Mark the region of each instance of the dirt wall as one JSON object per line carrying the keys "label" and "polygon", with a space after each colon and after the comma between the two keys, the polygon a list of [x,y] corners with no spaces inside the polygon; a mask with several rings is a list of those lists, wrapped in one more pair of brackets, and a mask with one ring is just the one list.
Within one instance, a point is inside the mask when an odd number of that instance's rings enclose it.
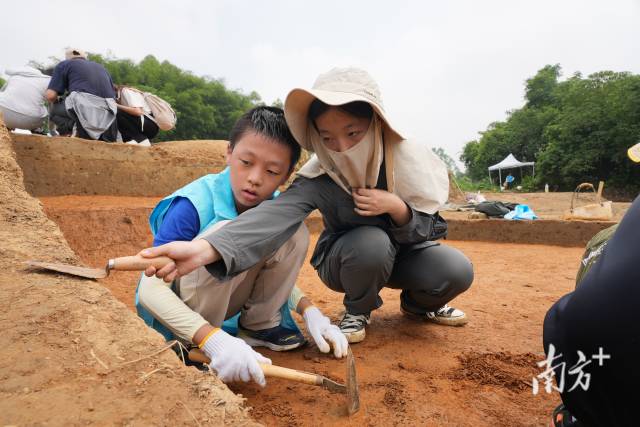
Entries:
{"label": "dirt wall", "polygon": [[53,138],[34,135],[13,134],[16,157],[24,175],[24,184],[28,192],[34,196],[79,195],[157,196],[169,194],[197,178],[209,173],[218,172],[224,168],[227,141],[198,141],[197,145],[189,141],[178,141],[159,144],[149,147],[140,147],[119,143],[109,144],[76,138],[57,137]]}
{"label": "dirt wall", "polygon": [[[213,376],[204,376],[193,368],[183,366],[170,350],[157,352],[165,347],[164,339],[145,327],[140,319],[123,304],[115,299],[110,291],[96,282],[59,275],[25,271],[23,262],[30,259],[72,263],[80,262],[68,245],[56,224],[47,218],[39,201],[27,193],[23,184],[23,174],[17,162],[7,130],[0,121],[0,239],[3,243],[0,250],[0,346],[2,353],[0,360],[0,425],[179,425],[212,424],[253,425],[242,400]],[[58,174],[65,170],[60,162]]]}
{"label": "dirt wall", "polygon": [[480,241],[506,243],[516,243],[539,244],[572,247],[584,247],[589,240],[598,232],[616,223],[615,222],[601,221],[574,221],[552,220],[518,221],[512,221],[500,219],[472,220],[467,220],[447,218],[448,228],[448,238],[456,240],[469,241]]}

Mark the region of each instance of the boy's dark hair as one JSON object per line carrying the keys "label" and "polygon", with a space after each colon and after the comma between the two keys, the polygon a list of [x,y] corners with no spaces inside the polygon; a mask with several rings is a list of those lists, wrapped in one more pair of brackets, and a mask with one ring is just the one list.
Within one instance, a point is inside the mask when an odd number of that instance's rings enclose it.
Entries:
{"label": "boy's dark hair", "polygon": [[232,129],[229,136],[229,145],[232,152],[236,143],[243,137],[246,132],[253,131],[289,147],[291,154],[290,159],[291,163],[288,172],[291,172],[300,158],[301,148],[291,133],[284,117],[284,111],[278,107],[258,106],[248,111],[239,118]]}
{"label": "boy's dark hair", "polygon": [[[358,118],[362,118],[371,119],[373,115],[373,108],[367,102],[361,101],[355,101],[345,104],[336,106],[334,107]],[[332,106],[325,103],[316,98],[310,105],[308,115],[309,118],[315,126],[315,120],[332,107]]]}

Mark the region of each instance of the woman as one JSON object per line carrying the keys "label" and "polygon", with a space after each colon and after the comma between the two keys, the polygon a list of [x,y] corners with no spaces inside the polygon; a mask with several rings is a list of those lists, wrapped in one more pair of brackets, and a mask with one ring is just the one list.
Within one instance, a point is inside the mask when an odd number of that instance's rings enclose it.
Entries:
{"label": "woman", "polygon": [[320,76],[311,90],[293,89],[285,100],[285,116],[292,133],[300,145],[316,154],[302,168],[293,184],[276,200],[266,201],[258,207],[242,215],[218,232],[190,243],[178,242],[143,251],[143,256],[167,255],[176,261],[156,272],[154,268],[147,269],[147,275],[156,274],[167,282],[187,273],[197,266],[207,264],[207,270],[216,277],[230,277],[246,269],[287,240],[311,211],[320,209],[325,226],[310,261],[326,286],[344,294],[345,314],[338,325],[350,343],[361,342],[365,337],[365,327],[370,323],[370,312],[383,305],[379,293],[384,286],[401,290],[401,310],[409,316],[442,324],[459,326],[467,322],[466,314],[447,305],[454,297],[467,290],[473,279],[472,264],[460,251],[434,241],[446,235],[446,223],[437,212],[448,196],[448,176],[444,164],[427,148],[404,139],[390,124],[384,112],[377,83],[364,71],[352,68],[332,70]]}
{"label": "woman", "polygon": [[118,128],[122,136],[122,140],[128,144],[150,147],[150,141],[157,135],[159,128],[154,119],[151,110],[140,91],[126,86],[117,86],[117,105],[118,111],[116,116]]}

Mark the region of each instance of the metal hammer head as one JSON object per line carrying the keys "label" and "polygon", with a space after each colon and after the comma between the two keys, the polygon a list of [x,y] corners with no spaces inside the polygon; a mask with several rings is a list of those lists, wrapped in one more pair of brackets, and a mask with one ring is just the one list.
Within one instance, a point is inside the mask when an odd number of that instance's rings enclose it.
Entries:
{"label": "metal hammer head", "polygon": [[346,378],[347,400],[347,407],[348,415],[352,415],[356,413],[360,407],[359,392],[357,381],[356,371],[355,364],[355,360],[350,347],[349,346],[347,356],[347,373]]}

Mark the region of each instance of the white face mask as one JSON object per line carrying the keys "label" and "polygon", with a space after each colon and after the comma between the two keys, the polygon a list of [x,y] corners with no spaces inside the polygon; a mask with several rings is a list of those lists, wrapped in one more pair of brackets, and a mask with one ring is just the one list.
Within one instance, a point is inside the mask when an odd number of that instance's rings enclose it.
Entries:
{"label": "white face mask", "polygon": [[344,189],[349,192],[355,188],[376,188],[379,172],[383,159],[383,149],[381,125],[378,117],[375,113],[366,134],[357,144],[345,151],[341,152],[332,151],[323,144],[319,135],[312,142],[319,160],[333,180]]}

